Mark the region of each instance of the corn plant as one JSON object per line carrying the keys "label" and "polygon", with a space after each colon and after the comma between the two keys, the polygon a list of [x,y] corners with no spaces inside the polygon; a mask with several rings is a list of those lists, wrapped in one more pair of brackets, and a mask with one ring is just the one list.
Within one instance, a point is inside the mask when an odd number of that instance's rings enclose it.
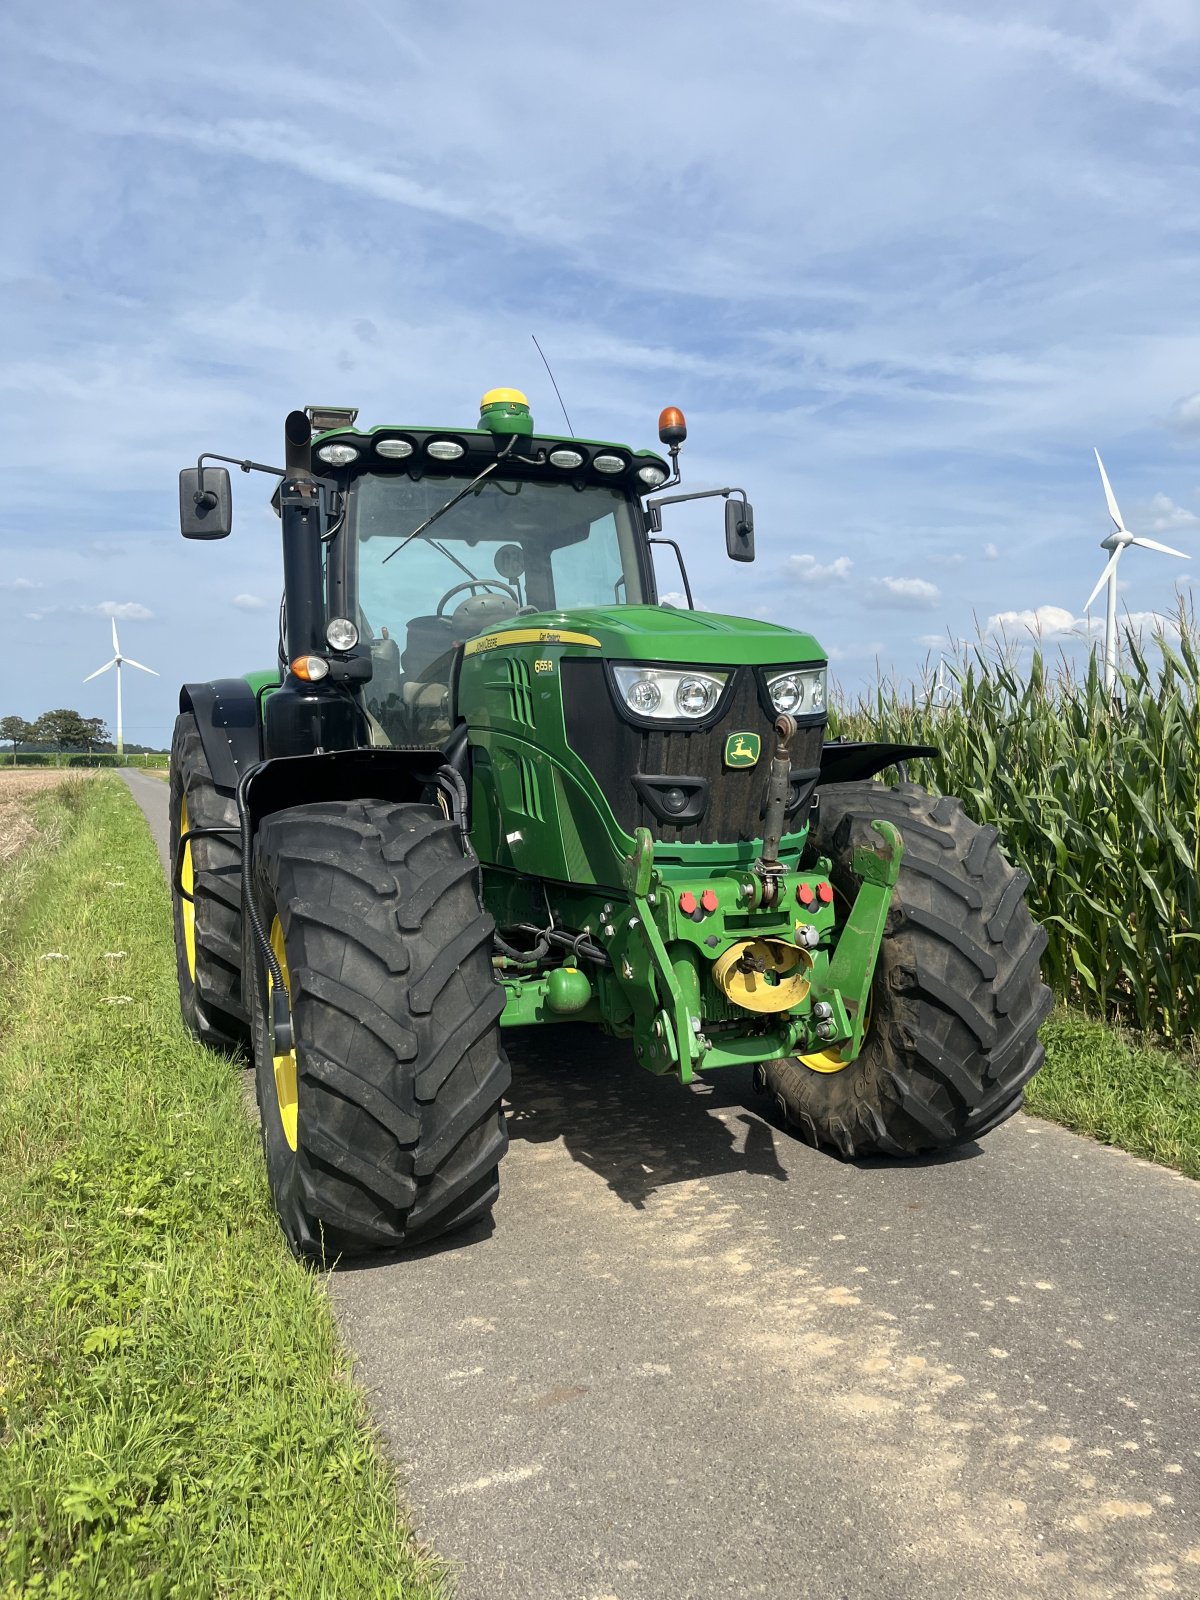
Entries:
{"label": "corn plant", "polygon": [[1010,857],[1029,876],[1031,907],[1047,929],[1046,979],[1061,996],[1127,1025],[1178,1040],[1200,1025],[1200,638],[1193,615],[1180,607],[1178,640],[1162,632],[1149,648],[1129,634],[1115,696],[1107,693],[1094,655],[1081,673],[1035,649],[1029,661],[981,642],[954,668],[952,693],[937,693],[931,680],[906,688],[884,681],[859,702],[834,707],[834,731],[851,737],[927,743],[940,749],[938,758],[912,763],[911,777],[935,790],[960,795],[973,818],[998,828]]}

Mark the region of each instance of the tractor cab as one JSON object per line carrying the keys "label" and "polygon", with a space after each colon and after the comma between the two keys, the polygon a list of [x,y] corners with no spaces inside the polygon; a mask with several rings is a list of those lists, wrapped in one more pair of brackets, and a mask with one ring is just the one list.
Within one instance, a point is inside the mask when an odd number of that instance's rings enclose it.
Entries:
{"label": "tractor cab", "polygon": [[[622,445],[537,434],[527,401],[518,390],[496,389],[483,396],[478,427],[470,429],[379,427],[364,431],[354,429],[355,412],[310,407],[312,468],[324,481],[327,525],[326,614],[353,625],[358,653],[370,666],[361,696],[374,746],[433,747],[445,744],[455,724],[455,673],[466,641],[523,615],[656,601],[643,496],[675,480],[661,456]],[[667,442],[675,466],[682,418]]]}
{"label": "tractor cab", "polygon": [[467,641],[519,616],[601,605],[640,604],[653,596],[653,581],[637,521],[638,509],[625,492],[609,485],[532,477],[487,478],[422,533],[417,533],[463,486],[462,478],[369,472],[352,483],[339,553],[346,605],[372,662],[372,675],[363,692],[376,735],[395,745],[443,744],[452,729],[451,689],[456,661]]}

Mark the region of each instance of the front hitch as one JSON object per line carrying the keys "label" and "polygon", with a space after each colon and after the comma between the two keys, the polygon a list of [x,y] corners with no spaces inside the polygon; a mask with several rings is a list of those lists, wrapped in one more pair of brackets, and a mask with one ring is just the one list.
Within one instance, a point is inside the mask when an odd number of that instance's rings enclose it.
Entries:
{"label": "front hitch", "polygon": [[827,969],[814,975],[810,993],[820,1048],[840,1047],[845,1064],[858,1057],[866,1024],[868,1003],[879,953],[904,852],[903,838],[891,822],[876,820],[870,825],[883,841],[882,847],[861,847],[854,852],[851,867],[861,886],[839,935],[837,945]]}

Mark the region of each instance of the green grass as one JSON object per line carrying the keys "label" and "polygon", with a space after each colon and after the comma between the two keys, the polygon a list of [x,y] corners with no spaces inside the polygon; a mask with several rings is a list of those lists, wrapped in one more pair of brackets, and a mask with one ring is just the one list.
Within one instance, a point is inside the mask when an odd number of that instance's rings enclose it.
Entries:
{"label": "green grass", "polygon": [[146,829],[124,784],[103,777],[42,804],[48,839],[32,849],[0,911],[0,946],[9,953],[0,981],[0,1429],[0,1595],[40,1597],[240,1597],[410,1597],[430,1600],[445,1593],[445,1570],[416,1550],[397,1514],[396,1488],[347,1367],[321,1282],[291,1261],[271,1216],[256,1133],[240,1106],[238,1069],[190,1043],[178,1022],[166,887]]}
{"label": "green grass", "polygon": [[1174,1167],[1200,1180],[1200,1073],[1193,1049],[1184,1056],[1142,1041],[1074,1011],[1059,1008],[1042,1027],[1041,1036],[1047,1051],[1046,1064],[1028,1086],[1027,1110],[1158,1163]]}

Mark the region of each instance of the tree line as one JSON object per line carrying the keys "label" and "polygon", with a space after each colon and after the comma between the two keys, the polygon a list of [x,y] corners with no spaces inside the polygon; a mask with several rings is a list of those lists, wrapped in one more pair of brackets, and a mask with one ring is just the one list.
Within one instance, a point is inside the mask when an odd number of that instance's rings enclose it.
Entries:
{"label": "tree line", "polygon": [[0,741],[7,742],[15,753],[18,745],[50,746],[59,750],[84,750],[90,752],[99,747],[111,744],[108,728],[101,717],[85,717],[73,709],[61,708],[45,712],[32,722],[14,714],[0,718]]}

